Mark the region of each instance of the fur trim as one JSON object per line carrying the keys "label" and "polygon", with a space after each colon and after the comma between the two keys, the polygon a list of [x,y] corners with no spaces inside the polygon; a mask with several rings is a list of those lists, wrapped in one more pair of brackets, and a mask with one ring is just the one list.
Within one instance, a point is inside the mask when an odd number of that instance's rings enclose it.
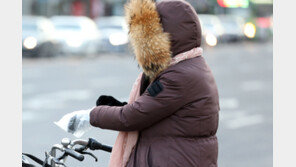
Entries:
{"label": "fur trim", "polygon": [[170,41],[169,34],[164,32],[161,24],[159,15],[156,9],[156,4],[151,0],[130,0],[125,6],[125,13],[127,22],[129,26],[129,35],[132,46],[137,60],[139,64],[142,68],[144,72],[152,81],[157,75],[168,67],[171,60]]}

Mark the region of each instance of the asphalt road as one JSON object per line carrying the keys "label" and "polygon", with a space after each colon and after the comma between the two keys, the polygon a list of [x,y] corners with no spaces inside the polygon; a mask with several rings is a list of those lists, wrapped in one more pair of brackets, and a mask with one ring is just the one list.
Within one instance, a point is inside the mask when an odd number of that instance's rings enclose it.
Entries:
{"label": "asphalt road", "polygon": [[[85,58],[79,57],[66,57],[50,59],[23,59],[23,130],[22,147],[24,152],[30,153],[43,158],[45,151],[49,151],[52,145],[58,143],[65,137],[75,139],[74,135],[68,134],[56,126],[53,122],[58,120],[67,113],[77,110],[90,108],[95,105],[97,97],[104,94],[112,95],[121,100],[127,100],[132,85],[140,71],[133,57],[128,55],[105,55]],[[272,167],[272,148],[273,138],[272,123],[273,118],[272,111],[272,70],[272,43],[247,43],[225,44],[212,48],[205,48],[204,55],[214,74],[219,89],[221,110],[218,134],[219,144],[219,167]],[[68,159],[67,163],[69,167],[93,166],[107,167],[110,153],[100,152],[95,152],[99,159],[98,163],[88,156],[82,164],[76,160]],[[82,137],[85,138],[92,137],[105,144],[113,145],[118,132],[99,129],[93,129]]]}

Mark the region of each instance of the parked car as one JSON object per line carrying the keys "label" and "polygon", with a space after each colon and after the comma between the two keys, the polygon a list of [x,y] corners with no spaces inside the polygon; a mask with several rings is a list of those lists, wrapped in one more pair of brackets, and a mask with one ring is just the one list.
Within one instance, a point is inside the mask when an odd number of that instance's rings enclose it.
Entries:
{"label": "parked car", "polygon": [[23,16],[22,19],[22,53],[24,57],[49,57],[56,56],[58,53],[59,47],[60,47],[58,43],[54,38],[54,27],[51,21],[48,19],[44,17],[38,16]]}
{"label": "parked car", "polygon": [[206,14],[199,14],[199,19],[201,24],[202,30],[203,42],[201,43],[211,46],[216,46],[221,39],[224,32],[223,27],[218,17],[214,15]]}
{"label": "parked car", "polygon": [[98,52],[109,52],[118,51],[116,52],[128,51],[128,45],[129,41],[128,34],[128,29],[127,25],[123,16],[111,16],[107,17],[100,17],[95,20],[96,23],[98,28],[102,35],[100,36],[100,40],[98,48]]}
{"label": "parked car", "polygon": [[270,17],[259,17],[255,18],[256,32],[255,40],[256,39],[262,41],[266,41],[270,39],[272,36],[273,35],[273,31],[272,26],[273,26],[272,17],[268,16]]}
{"label": "parked car", "polygon": [[221,23],[223,27],[223,33],[221,37],[222,40],[226,42],[237,41],[243,40],[244,38],[244,28],[245,22],[243,18],[238,16],[230,15],[219,15],[218,18],[219,18]]}
{"label": "parked car", "polygon": [[96,47],[99,37],[99,33],[95,24],[94,21],[87,17],[83,16],[55,16],[51,18],[51,19],[55,27],[55,35],[56,39],[62,43],[62,48],[61,52],[64,54],[77,54],[84,55],[88,54],[95,53]]}

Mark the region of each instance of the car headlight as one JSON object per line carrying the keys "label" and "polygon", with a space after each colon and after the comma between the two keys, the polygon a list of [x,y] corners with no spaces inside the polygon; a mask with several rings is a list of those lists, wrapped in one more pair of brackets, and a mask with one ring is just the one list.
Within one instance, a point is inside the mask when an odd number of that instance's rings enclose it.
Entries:
{"label": "car headlight", "polygon": [[253,23],[249,22],[245,24],[244,29],[244,33],[246,37],[250,38],[254,38],[256,34],[256,27]]}
{"label": "car headlight", "polygon": [[128,43],[128,35],[124,33],[114,33],[109,36],[109,41],[112,45],[116,46],[121,45]]}
{"label": "car headlight", "polygon": [[33,37],[27,37],[26,39],[25,37],[23,44],[26,49],[34,49],[37,45],[37,39]]}
{"label": "car headlight", "polygon": [[210,46],[216,46],[218,42],[218,41],[216,36],[212,34],[207,34],[206,37],[206,43]]}
{"label": "car headlight", "polygon": [[74,39],[67,39],[66,42],[67,45],[71,47],[80,47],[82,44],[83,43],[82,40]]}

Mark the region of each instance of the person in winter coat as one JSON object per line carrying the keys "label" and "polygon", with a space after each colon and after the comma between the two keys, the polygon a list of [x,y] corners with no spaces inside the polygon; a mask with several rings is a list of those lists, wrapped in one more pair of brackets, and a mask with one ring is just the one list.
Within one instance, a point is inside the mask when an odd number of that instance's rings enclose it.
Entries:
{"label": "person in winter coat", "polygon": [[109,166],[144,167],[217,167],[218,149],[218,143],[216,135],[218,124],[219,100],[217,87],[211,71],[202,56],[201,41],[201,27],[197,14],[190,4],[182,0],[164,0],[156,3],[151,0],[130,0],[125,7],[126,16],[129,27],[129,34],[136,58],[143,71],[134,85],[128,104],[119,102],[111,96],[101,96],[97,102],[97,106],[90,113],[90,125],[101,128],[120,131],[113,149]]}

